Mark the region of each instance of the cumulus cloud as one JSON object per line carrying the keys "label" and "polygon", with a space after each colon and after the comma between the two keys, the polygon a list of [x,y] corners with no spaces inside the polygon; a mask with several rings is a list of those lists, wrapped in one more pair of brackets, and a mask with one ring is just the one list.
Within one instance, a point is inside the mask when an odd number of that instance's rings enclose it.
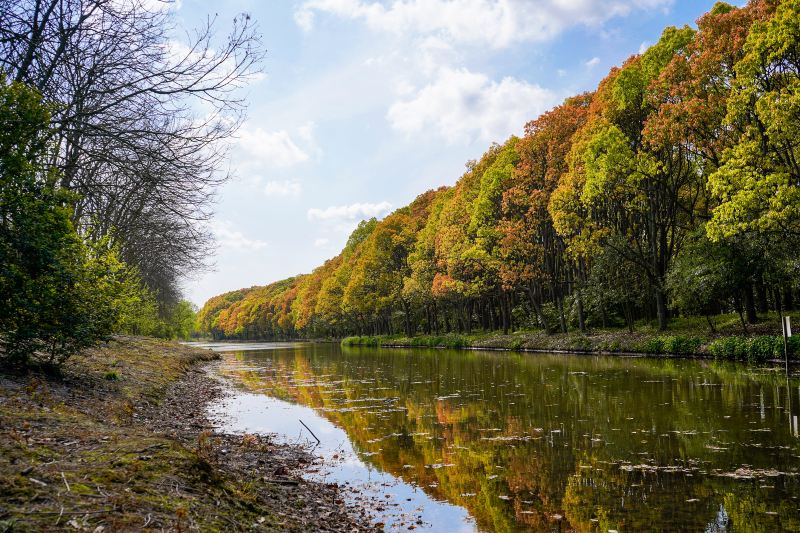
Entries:
{"label": "cumulus cloud", "polygon": [[182,0],[141,0],[141,6],[151,12],[174,11],[178,11],[182,6]]}
{"label": "cumulus cloud", "polygon": [[600,58],[598,57],[593,57],[584,63],[586,67],[590,69],[596,66],[600,63]]}
{"label": "cumulus cloud", "polygon": [[528,0],[393,0],[386,2],[371,0],[307,0],[295,11],[295,22],[306,31],[312,30],[316,14],[323,13],[353,20],[360,20],[373,30],[401,34],[439,35],[458,43],[474,44],[502,48],[520,42],[541,42],[551,39],[569,27],[580,25],[593,26],[615,17],[627,15],[636,10],[662,9],[671,5],[674,0],[542,0],[535,2]]}
{"label": "cumulus cloud", "polygon": [[246,126],[241,128],[239,132],[238,147],[249,157],[251,162],[273,167],[288,167],[307,161],[309,157],[308,153],[299,147],[286,130],[268,132],[259,127],[251,128]]}
{"label": "cumulus cloud", "polygon": [[287,180],[281,181],[273,180],[267,182],[264,188],[264,192],[266,196],[299,196],[302,191],[302,186],[299,182]]}
{"label": "cumulus cloud", "polygon": [[554,105],[558,101],[554,93],[537,85],[507,77],[498,82],[489,79],[486,75],[463,69],[443,68],[433,82],[420,89],[412,98],[394,103],[388,110],[387,118],[394,129],[410,135],[431,129],[449,142],[470,141],[476,137],[485,141],[501,141],[513,133],[520,133],[525,123]]}
{"label": "cumulus cloud", "polygon": [[309,209],[307,213],[308,219],[312,221],[353,221],[383,216],[389,212],[392,207],[389,202],[384,201],[379,203],[354,203],[349,205],[331,206],[324,209],[314,208]]}
{"label": "cumulus cloud", "polygon": [[330,242],[330,240],[326,238],[319,238],[314,241],[314,247],[320,248],[324,248],[328,246]]}
{"label": "cumulus cloud", "polygon": [[267,242],[259,240],[247,238],[242,232],[238,230],[232,222],[227,220],[211,220],[208,225],[216,240],[218,245],[223,248],[242,250],[258,250],[267,246]]}

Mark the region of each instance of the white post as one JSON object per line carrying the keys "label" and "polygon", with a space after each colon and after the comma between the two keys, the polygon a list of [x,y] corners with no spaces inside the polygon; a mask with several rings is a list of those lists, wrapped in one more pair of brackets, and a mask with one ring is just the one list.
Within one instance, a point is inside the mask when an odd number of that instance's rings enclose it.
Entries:
{"label": "white post", "polygon": [[791,317],[787,315],[782,317],[782,325],[784,345],[785,359],[785,364],[787,376],[788,376],[788,338],[792,336],[791,327]]}

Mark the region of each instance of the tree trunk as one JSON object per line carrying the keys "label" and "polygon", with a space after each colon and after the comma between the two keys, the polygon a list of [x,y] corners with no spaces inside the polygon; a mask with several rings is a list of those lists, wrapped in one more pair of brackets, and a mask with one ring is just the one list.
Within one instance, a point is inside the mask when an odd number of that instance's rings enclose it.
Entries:
{"label": "tree trunk", "polygon": [[500,303],[503,335],[508,335],[509,329],[509,317],[507,301],[507,296],[505,293],[501,293],[500,299]]}
{"label": "tree trunk", "polygon": [[758,310],[759,313],[765,314],[769,311],[768,304],[767,293],[767,289],[762,279],[761,281],[760,279],[756,285],[756,294]]}
{"label": "tree trunk", "polygon": [[425,305],[426,316],[426,320],[425,333],[429,336],[432,332],[432,312],[430,304]]}
{"label": "tree trunk", "polygon": [[792,290],[789,286],[784,290],[783,299],[783,308],[788,311],[793,310],[793,295]]}
{"label": "tree trunk", "polygon": [[538,297],[538,291],[535,292],[532,283],[528,287],[528,293],[531,304],[534,309],[538,319],[544,330],[547,335],[551,334],[550,327],[546,317],[543,313]]}
{"label": "tree trunk", "polygon": [[578,316],[579,326],[580,331],[585,333],[586,329],[584,311],[582,298],[582,294],[580,290],[577,290],[575,294],[576,294],[576,299]]}
{"label": "tree trunk", "polygon": [[405,332],[407,337],[413,336],[411,325],[411,309],[409,303],[402,299],[402,305],[404,313],[404,318]]}
{"label": "tree trunk", "polygon": [[747,321],[750,324],[755,324],[757,321],[757,316],[754,297],[753,292],[753,287],[751,283],[747,283],[743,290],[743,297]]}
{"label": "tree trunk", "polygon": [[746,322],[744,316],[744,312],[742,302],[738,296],[737,296],[734,303],[735,309],[740,318],[740,322],[742,327],[745,334],[749,333]]}
{"label": "tree trunk", "polygon": [[656,303],[656,307],[659,331],[663,331],[667,330],[668,324],[668,318],[666,300],[666,295],[663,289],[659,287],[655,289]]}

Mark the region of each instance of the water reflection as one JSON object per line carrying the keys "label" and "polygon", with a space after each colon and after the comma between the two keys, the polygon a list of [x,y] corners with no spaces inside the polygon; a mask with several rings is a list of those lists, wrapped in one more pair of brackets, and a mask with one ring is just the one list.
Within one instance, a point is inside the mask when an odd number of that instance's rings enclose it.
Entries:
{"label": "water reflection", "polygon": [[800,531],[800,462],[796,415],[800,410],[800,385],[777,372],[745,370],[736,366],[690,361],[493,353],[354,348],[325,345],[294,345],[266,351],[243,351],[227,356],[222,370],[250,389],[310,407],[344,430],[363,461],[425,490],[429,495],[466,508],[482,530],[495,531]]}

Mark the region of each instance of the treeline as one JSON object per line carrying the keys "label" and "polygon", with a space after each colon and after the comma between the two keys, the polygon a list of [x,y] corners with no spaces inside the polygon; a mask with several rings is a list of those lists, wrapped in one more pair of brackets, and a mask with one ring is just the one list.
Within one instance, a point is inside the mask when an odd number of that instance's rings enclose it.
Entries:
{"label": "treeline", "polygon": [[235,91],[245,82],[262,53],[254,23],[245,15],[235,19],[229,35],[218,36],[213,18],[179,42],[171,3],[127,0],[0,0],[0,359],[23,364],[35,359],[56,365],[77,350],[117,332],[184,338],[194,323],[194,308],[181,298],[181,283],[185,275],[204,265],[212,242],[207,223],[213,188],[228,177],[219,172],[229,138],[242,120],[244,106]]}
{"label": "treeline", "polygon": [[638,320],[652,320],[663,330],[675,314],[705,316],[713,330],[715,314],[738,311],[743,329],[758,320],[758,312],[792,309],[798,296],[800,221],[800,0],[754,0],[741,9],[720,2],[692,28],[667,28],[658,43],[610,71],[594,92],[573,97],[525,126],[525,135],[493,146],[477,161],[471,161],[457,185],[428,192],[384,219],[361,222],[340,254],[310,273],[260,287],[239,290],[210,299],[198,315],[200,329],[218,338],[280,338],[458,331],[542,328],[551,332],[618,325],[632,329]]}

